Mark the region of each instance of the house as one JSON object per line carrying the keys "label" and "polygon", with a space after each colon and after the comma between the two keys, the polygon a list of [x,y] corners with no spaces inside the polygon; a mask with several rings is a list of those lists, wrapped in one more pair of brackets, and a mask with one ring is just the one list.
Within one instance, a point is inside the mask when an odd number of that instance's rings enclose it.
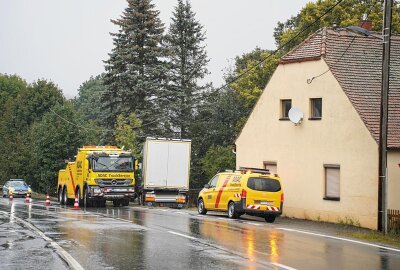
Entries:
{"label": "house", "polygon": [[[285,203],[283,211],[285,216],[305,219],[350,223],[373,229],[378,228],[378,188],[380,113],[382,50],[381,34],[375,33],[368,35],[354,33],[346,29],[323,28],[313,34],[301,44],[284,56],[259,99],[236,141],[237,166],[263,167],[279,174],[284,182]],[[393,36],[391,46],[391,60],[388,133],[388,209],[400,209],[400,36]],[[296,125],[289,120],[288,112],[291,107],[297,108],[304,114],[302,122]]]}

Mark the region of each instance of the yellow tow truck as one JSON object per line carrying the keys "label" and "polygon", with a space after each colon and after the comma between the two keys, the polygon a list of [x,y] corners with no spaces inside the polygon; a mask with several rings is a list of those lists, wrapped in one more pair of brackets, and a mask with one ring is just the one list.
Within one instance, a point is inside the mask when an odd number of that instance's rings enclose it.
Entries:
{"label": "yellow tow truck", "polygon": [[131,153],[115,146],[84,146],[78,149],[78,153],[75,161],[67,163],[66,169],[60,170],[58,176],[57,192],[59,204],[72,205],[76,196],[83,207],[97,206],[104,206],[107,200],[112,201],[115,206],[128,206],[131,198],[135,197],[135,183],[134,172],[137,168],[138,162],[134,158]]}

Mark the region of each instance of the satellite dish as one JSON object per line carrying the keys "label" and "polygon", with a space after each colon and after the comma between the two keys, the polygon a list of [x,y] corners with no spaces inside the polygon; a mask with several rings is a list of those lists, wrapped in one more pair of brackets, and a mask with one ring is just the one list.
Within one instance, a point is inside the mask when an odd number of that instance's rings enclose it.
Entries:
{"label": "satellite dish", "polygon": [[302,121],[304,116],[303,112],[300,109],[293,107],[289,110],[288,114],[290,121],[294,123],[296,125],[300,124]]}

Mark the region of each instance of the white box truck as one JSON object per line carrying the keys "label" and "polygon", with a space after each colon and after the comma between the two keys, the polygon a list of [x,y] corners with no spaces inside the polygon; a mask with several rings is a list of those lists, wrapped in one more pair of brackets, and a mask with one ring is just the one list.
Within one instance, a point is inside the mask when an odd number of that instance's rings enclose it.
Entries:
{"label": "white box truck", "polygon": [[163,204],[164,205],[172,205],[178,207],[182,207],[186,202],[186,196],[189,189],[190,164],[191,150],[191,140],[176,139],[154,138],[147,137],[145,141],[143,155],[143,190],[141,196],[141,201],[146,204],[151,205]]}

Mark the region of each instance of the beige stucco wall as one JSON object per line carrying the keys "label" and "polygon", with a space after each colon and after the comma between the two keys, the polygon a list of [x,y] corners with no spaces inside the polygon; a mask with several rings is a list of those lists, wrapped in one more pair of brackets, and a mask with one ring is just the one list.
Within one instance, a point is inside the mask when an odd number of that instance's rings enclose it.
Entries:
{"label": "beige stucco wall", "polygon": [[400,165],[399,167],[400,161],[400,150],[394,151],[395,150],[391,150],[389,151],[388,152],[388,160],[387,158],[388,166],[388,207],[389,209],[393,209],[400,210]]}
{"label": "beige stucco wall", "polygon": [[[329,69],[324,60],[306,62],[279,65],[254,109],[236,142],[237,148],[237,166],[262,167],[264,161],[276,161],[278,173],[283,178],[285,198],[284,215],[291,217],[338,222],[345,220],[368,228],[377,229],[378,161],[378,146],[365,126],[358,114],[334,77],[330,72],[314,80],[310,85],[306,80]],[[323,200],[325,187],[324,172],[323,164],[340,164],[340,201]],[[304,113],[304,120],[300,125],[296,126],[289,121],[280,121],[280,99],[292,99],[292,106],[301,109]],[[310,115],[309,98],[322,98],[322,120],[312,121],[307,119]]]}

